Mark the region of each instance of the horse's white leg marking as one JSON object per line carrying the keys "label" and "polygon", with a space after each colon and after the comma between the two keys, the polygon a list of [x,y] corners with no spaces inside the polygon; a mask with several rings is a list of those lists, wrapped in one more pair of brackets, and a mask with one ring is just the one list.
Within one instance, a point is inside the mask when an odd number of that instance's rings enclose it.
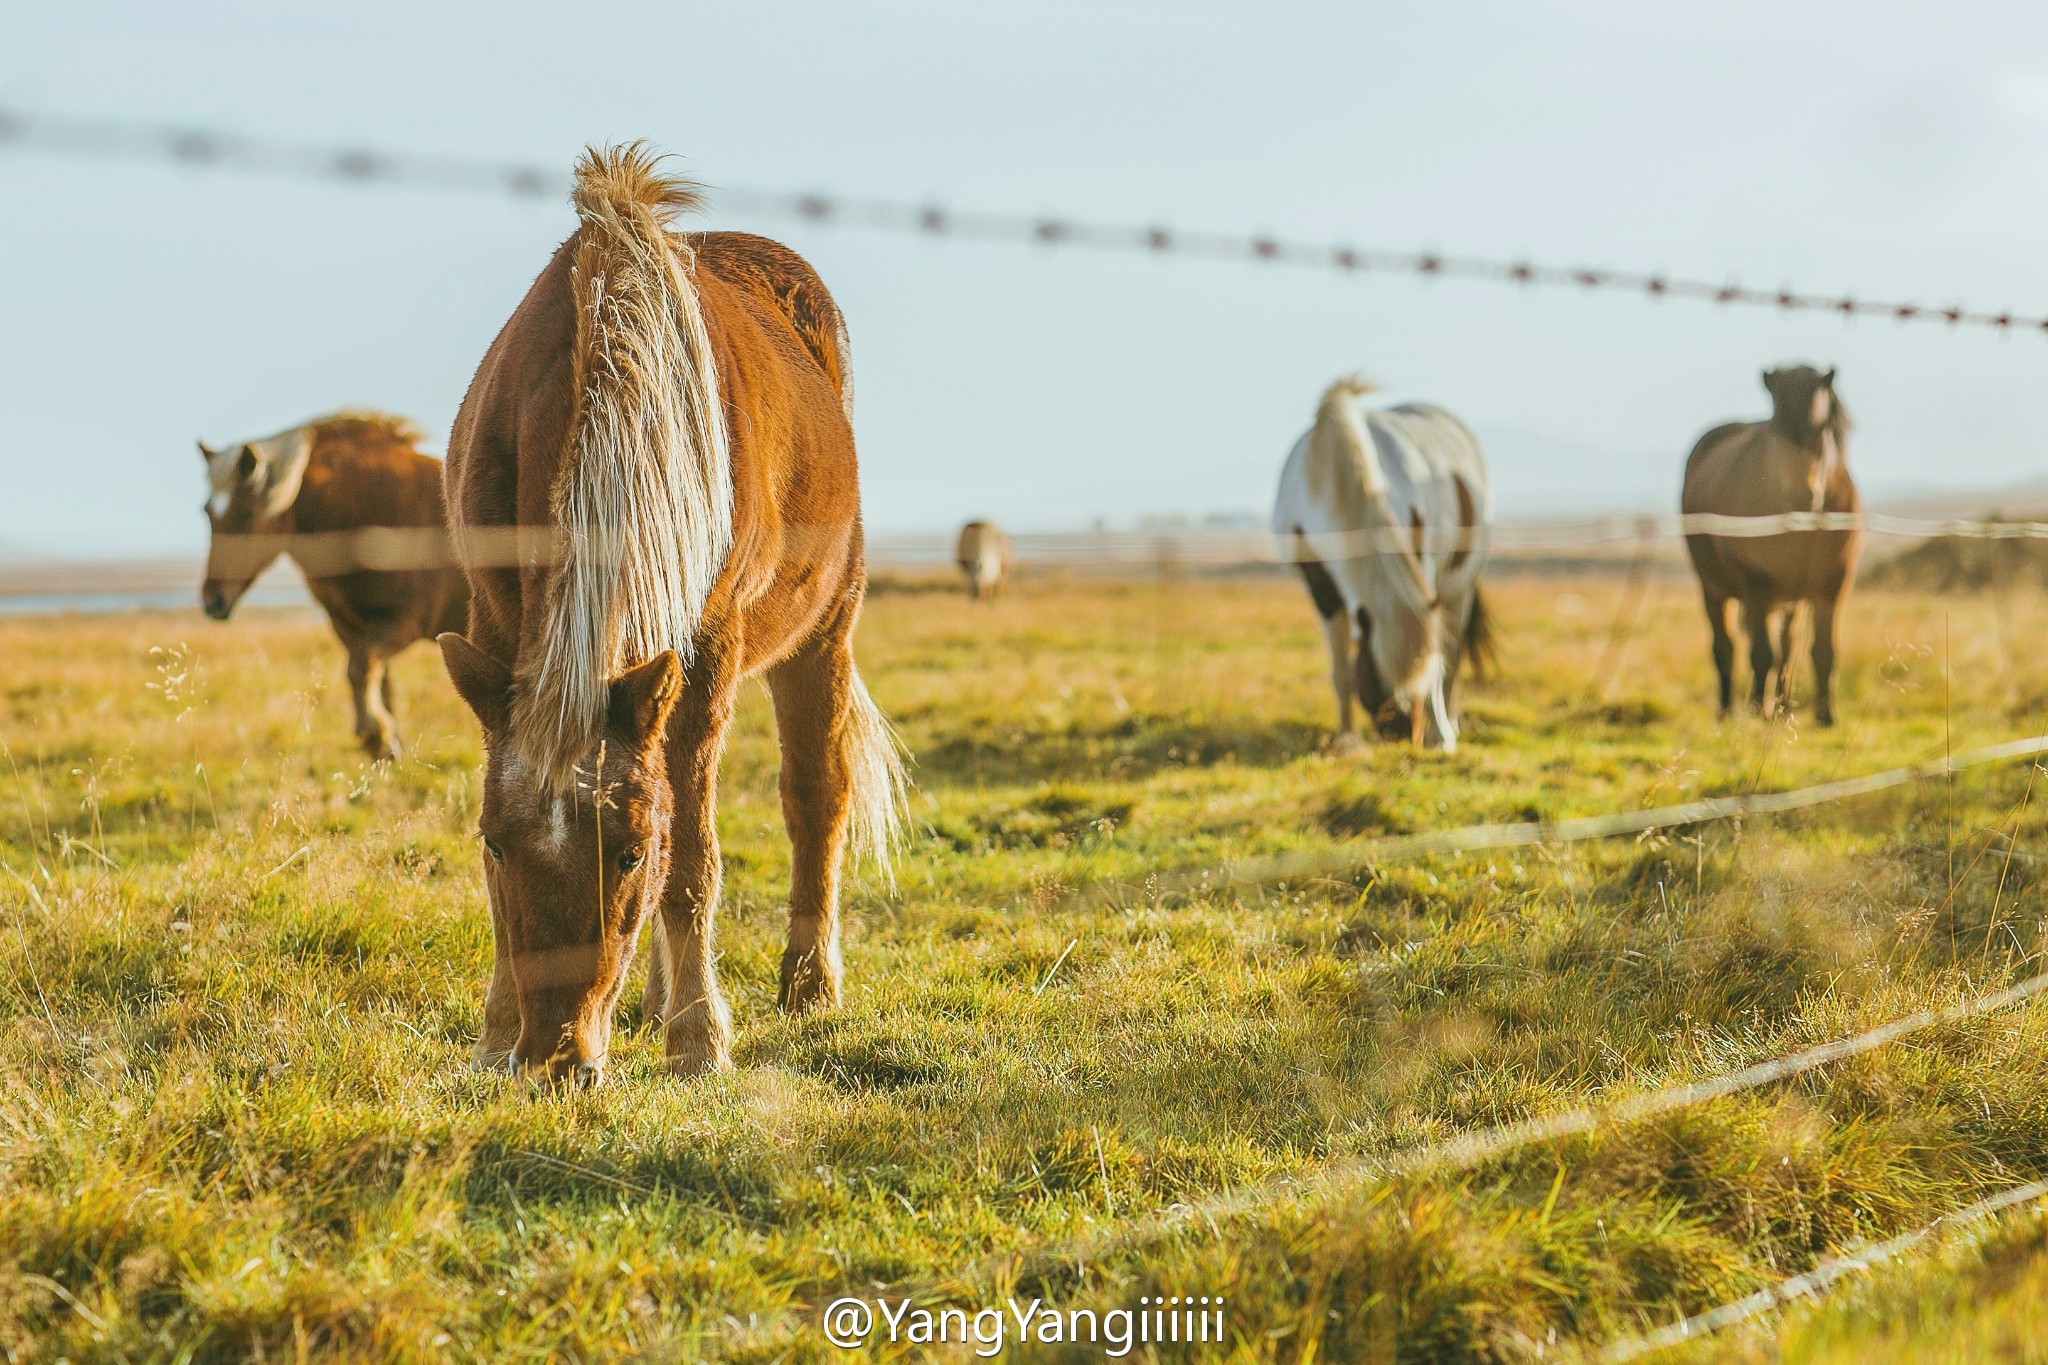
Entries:
{"label": "horse's white leg marking", "polygon": [[1353,637],[1349,614],[1341,612],[1322,621],[1331,660],[1331,679],[1336,698],[1338,714],[1338,730],[1340,738],[1355,736],[1353,717],[1354,668],[1352,651]]}

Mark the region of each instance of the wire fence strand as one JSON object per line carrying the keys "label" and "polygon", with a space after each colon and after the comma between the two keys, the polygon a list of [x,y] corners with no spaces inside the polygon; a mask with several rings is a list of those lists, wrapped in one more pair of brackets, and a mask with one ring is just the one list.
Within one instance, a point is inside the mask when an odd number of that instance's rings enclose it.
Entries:
{"label": "wire fence strand", "polygon": [[1821,1294],[1848,1274],[1867,1271],[1915,1247],[1938,1232],[1981,1222],[2017,1205],[2048,1197],[2048,1179],[2010,1188],[1943,1215],[1908,1233],[1829,1259],[1804,1274],[1794,1276],[1758,1292],[1645,1335],[1611,1344],[1601,1358],[1613,1362],[1629,1361],[1750,1320],[1802,1298]]}
{"label": "wire fence strand", "polygon": [[[740,215],[915,235],[1299,267],[1348,274],[1379,273],[1533,287],[1628,293],[1654,300],[1677,299],[1717,304],[1996,331],[2048,333],[2048,314],[1882,299],[1788,287],[1764,288],[1629,268],[1543,263],[1522,259],[1313,242],[1270,234],[1181,229],[1158,224],[1111,224],[1072,215],[981,211],[881,197],[735,187],[716,191],[717,208]],[[568,180],[560,169],[513,160],[406,152],[368,146],[302,143],[179,124],[97,118],[0,107],[0,147],[65,156],[157,161],[195,169],[323,180],[363,187],[408,187],[501,195],[530,200],[564,198]]]}
{"label": "wire fence strand", "polygon": [[[1332,876],[1380,864],[1407,861],[1436,854],[1503,850],[1589,841],[1759,815],[1777,814],[1819,806],[1980,766],[2048,752],[2048,735],[2018,739],[1850,778],[1772,793],[1747,793],[1704,798],[1667,806],[1559,819],[1485,824],[1347,842],[1323,849],[1297,851],[1148,874],[1141,886],[1145,894],[1157,896]],[[1127,878],[1104,878],[1089,883],[1069,895],[1070,903],[1139,889]]]}
{"label": "wire fence strand", "polygon": [[1060,1265],[1079,1266],[1204,1227],[1220,1238],[1219,1222],[1261,1213],[1287,1197],[1331,1200],[1369,1185],[1393,1179],[1469,1168],[1533,1144],[1559,1141],[1624,1126],[1795,1077],[1936,1027],[1960,1023],[2030,1001],[2048,989],[2048,972],[1953,1005],[1928,1008],[1859,1033],[1711,1077],[1624,1098],[1476,1130],[1436,1144],[1389,1156],[1356,1158],[1330,1163],[1306,1178],[1269,1181],[1191,1203],[1181,1203],[1114,1229],[1066,1242],[992,1256],[974,1273],[1044,1271]]}

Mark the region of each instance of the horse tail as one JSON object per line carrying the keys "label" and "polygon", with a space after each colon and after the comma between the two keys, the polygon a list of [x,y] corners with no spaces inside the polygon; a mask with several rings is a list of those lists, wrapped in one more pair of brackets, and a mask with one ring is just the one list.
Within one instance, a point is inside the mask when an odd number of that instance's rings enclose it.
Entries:
{"label": "horse tail", "polygon": [[1322,458],[1319,462],[1326,469],[1340,462],[1355,470],[1361,486],[1370,493],[1384,493],[1386,485],[1384,475],[1373,455],[1371,442],[1354,400],[1378,389],[1376,383],[1361,373],[1338,378],[1326,388],[1320,399],[1311,438],[1312,445],[1319,447]]}
{"label": "horse tail", "polygon": [[1474,677],[1481,680],[1498,668],[1498,637],[1483,592],[1475,583],[1471,608],[1468,614],[1464,634],[1464,654],[1470,661]]}
{"label": "horse tail", "polygon": [[887,876],[890,871],[891,857],[899,839],[906,805],[907,780],[900,741],[893,727],[873,700],[857,670],[852,673],[850,704],[841,725],[840,741],[849,781],[849,844],[855,855],[872,858]]}
{"label": "horse tail", "polygon": [[524,752],[552,785],[565,786],[602,723],[610,678],[670,648],[688,664],[707,598],[732,546],[733,496],[729,446],[716,366],[688,246],[666,229],[674,214],[702,206],[697,186],[661,173],[658,158],[637,141],[624,147],[588,148],[576,167],[572,197],[580,222],[572,264],[574,417],[551,497],[551,514],[564,543],[534,664],[520,676],[512,725]]}

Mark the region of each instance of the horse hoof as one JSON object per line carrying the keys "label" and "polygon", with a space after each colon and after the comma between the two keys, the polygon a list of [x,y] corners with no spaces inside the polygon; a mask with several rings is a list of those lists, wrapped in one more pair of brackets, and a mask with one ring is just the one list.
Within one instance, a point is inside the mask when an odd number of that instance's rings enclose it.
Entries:
{"label": "horse hoof", "polygon": [[1365,746],[1360,736],[1355,731],[1346,731],[1335,736],[1330,743],[1329,750],[1333,755],[1347,756],[1356,754],[1363,750]]}
{"label": "horse hoof", "polygon": [[815,954],[788,952],[784,956],[777,1002],[786,1013],[795,1014],[837,1008],[840,1003],[840,980],[837,972],[826,969]]}
{"label": "horse hoof", "polygon": [[671,1051],[665,1060],[666,1069],[671,1076],[681,1079],[733,1070],[728,1046],[722,1043],[706,1043],[700,1046],[687,1047],[680,1051]]}

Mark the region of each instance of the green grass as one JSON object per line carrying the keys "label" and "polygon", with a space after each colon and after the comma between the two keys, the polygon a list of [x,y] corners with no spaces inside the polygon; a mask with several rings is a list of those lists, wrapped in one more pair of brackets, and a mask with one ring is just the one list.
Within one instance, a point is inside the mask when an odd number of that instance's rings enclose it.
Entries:
{"label": "green grass", "polygon": [[[722,967],[737,1019],[736,1069],[682,1084],[662,1075],[659,1040],[628,1010],[610,1082],[590,1094],[547,1094],[467,1067],[490,950],[474,830],[479,742],[427,650],[398,667],[408,758],[375,768],[352,751],[339,651],[314,618],[258,615],[223,628],[180,614],[0,621],[0,1348],[21,1359],[469,1358],[834,1359],[818,1309],[844,1291],[974,1307],[1020,1297],[1102,1314],[1156,1293],[1224,1296],[1229,1340],[1208,1355],[1239,1360],[1569,1358],[1742,1294],[2048,1169],[2048,1010],[2018,1009],[1926,1033],[1777,1086],[1467,1168],[1374,1183],[1317,1181],[1328,1165],[1391,1156],[1477,1127],[1726,1070],[2032,974],[2043,936],[2038,867],[1993,836],[2047,853],[2048,796],[2025,761],[1788,816],[1573,847],[1435,858],[1268,886],[1165,891],[1164,871],[1385,833],[1589,813],[1826,780],[2048,729],[2048,702],[2023,649],[2048,621],[2042,601],[1866,594],[1849,612],[1838,727],[1712,718],[1703,624],[1684,584],[1655,583],[1616,669],[1598,679],[1620,588],[1597,579],[1503,584],[1504,674],[1466,692],[1466,743],[1451,757],[1389,746],[1332,754],[1320,637],[1299,587],[1280,580],[1033,580],[989,610],[909,584],[875,594],[859,642],[865,673],[916,755],[915,827],[892,888],[866,874],[850,889],[846,1008],[797,1022],[773,1010],[785,868],[767,699],[750,687],[724,771]],[[1979,1242],[1915,1257],[1889,1300],[1858,1294],[1688,1351],[1802,1360],[1927,1356],[2017,1331],[2044,1284],[2038,1229],[2023,1217]]]}

